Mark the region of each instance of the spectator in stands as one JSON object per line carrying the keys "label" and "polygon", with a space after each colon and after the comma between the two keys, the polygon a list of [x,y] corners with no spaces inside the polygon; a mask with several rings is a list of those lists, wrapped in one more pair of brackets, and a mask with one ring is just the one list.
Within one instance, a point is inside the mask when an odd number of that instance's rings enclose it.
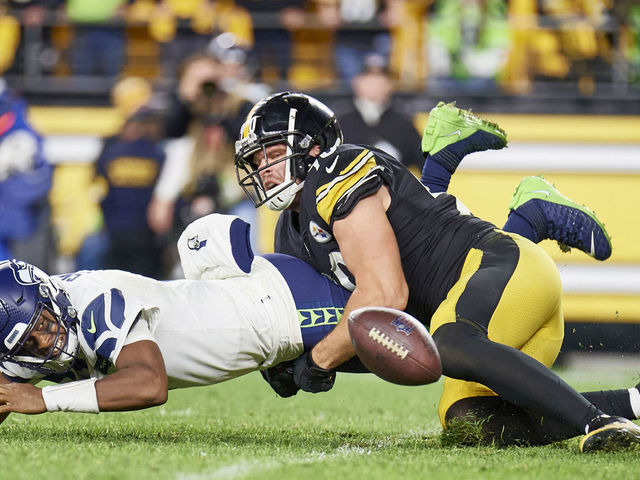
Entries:
{"label": "spectator in stands", "polygon": [[[511,2],[509,9],[513,25],[512,46],[503,81],[506,88],[514,93],[525,94],[531,91],[534,82],[543,87],[551,80],[551,88],[556,88],[558,81],[569,81],[577,86],[580,93],[587,95],[593,94],[597,80],[610,81],[612,72],[610,61],[612,57],[613,40],[609,30],[611,10],[618,19],[617,25],[632,24],[634,4],[638,7],[638,0],[623,0],[615,3],[604,0],[589,1],[557,2]],[[620,49],[624,51],[626,45],[625,28],[621,27]],[[624,71],[623,62],[619,62],[617,72]]]}
{"label": "spectator in stands", "polygon": [[64,17],[64,8],[65,0],[9,0],[9,9],[20,23],[23,43],[19,46],[16,57],[21,59],[10,72],[20,72],[27,76],[34,76],[44,72],[48,73],[52,70],[59,59],[60,53],[55,47],[54,34],[55,27],[51,26],[51,20]]}
{"label": "spectator in stands", "polygon": [[125,34],[123,26],[116,23],[124,16],[127,0],[67,0],[66,7],[66,12],[68,19],[75,24],[75,33],[72,50],[72,65],[74,74],[84,76],[99,73],[110,77],[114,77],[119,74],[124,63],[125,47]]}
{"label": "spectator in stands", "polygon": [[190,124],[195,115],[194,110],[198,108],[198,102],[205,96],[205,92],[217,81],[219,74],[219,65],[214,57],[205,53],[194,53],[184,61],[179,71],[179,81],[178,88],[170,94],[169,103],[165,126],[165,138],[177,138],[182,137],[186,134]]}
{"label": "spectator in stands", "polygon": [[619,80],[626,81],[633,84],[640,84],[640,1],[636,0],[624,0],[615,2],[613,10],[613,14],[620,28],[617,48],[623,60],[627,62],[629,66],[627,78],[619,78]]}
{"label": "spectator in stands", "polygon": [[237,41],[236,36],[228,32],[214,37],[209,44],[206,51],[218,61],[219,76],[218,85],[227,92],[244,98],[255,104],[261,99],[269,95],[270,89],[266,84],[254,81],[253,76],[257,67],[250,59],[250,51]]}
{"label": "spectator in stands", "polygon": [[389,60],[390,68],[398,87],[407,90],[421,90],[424,86],[427,75],[426,51],[428,27],[426,19],[426,13],[433,0],[384,0],[384,9],[380,15],[381,22],[389,32]]}
{"label": "spectator in stands", "polygon": [[387,152],[409,167],[414,167],[416,173],[422,169],[423,157],[419,148],[420,136],[410,116],[394,107],[392,100],[394,86],[388,70],[388,66],[385,58],[378,54],[370,54],[365,57],[363,70],[351,81],[353,96],[349,108],[342,113],[337,112],[346,142],[375,146]]}
{"label": "spectator in stands", "polygon": [[180,198],[181,193],[190,176],[190,159],[193,149],[193,140],[187,135],[190,125],[196,116],[191,107],[203,96],[204,92],[218,77],[218,64],[212,56],[200,53],[190,55],[184,62],[179,70],[179,81],[177,89],[170,93],[166,110],[163,136],[167,139],[166,147],[167,159],[149,208],[149,224],[154,232],[158,234],[168,234],[174,225],[176,205]]}
{"label": "spectator in stands", "polygon": [[[361,0],[357,1],[343,0],[316,0],[320,22],[324,26],[335,30],[335,60],[337,72],[342,80],[348,83],[363,70],[363,58],[373,50],[383,49],[388,50],[384,45],[388,43],[388,32],[384,32],[379,22],[379,15],[382,10],[382,2],[378,0]],[[383,46],[379,45],[382,41]]]}
{"label": "spectator in stands", "polygon": [[6,71],[13,63],[20,39],[20,26],[18,20],[12,16],[8,14],[7,7],[5,3],[0,2],[0,74]]}
{"label": "spectator in stands", "polygon": [[507,19],[506,2],[499,0],[438,0],[434,5],[432,14],[429,21],[429,72],[431,84],[446,86],[451,83],[473,90],[494,86],[497,77],[506,61],[509,48],[509,32]]}
{"label": "spectator in stands", "polygon": [[96,162],[96,174],[100,182],[104,184],[106,193],[101,201],[105,229],[108,236],[106,254],[102,267],[120,269],[155,278],[163,277],[162,250],[161,239],[158,238],[147,223],[147,212],[158,177],[164,162],[164,152],[159,144],[162,131],[161,113],[149,107],[140,107],[129,116],[118,134],[105,140],[102,150]]}
{"label": "spectator in stands", "polygon": [[[551,27],[557,48],[556,54],[565,60],[566,70],[556,76],[576,83],[581,94],[590,95],[594,93],[596,81],[609,78],[611,72],[609,62],[611,44],[603,28],[609,18],[609,3],[605,0],[594,0],[590,1],[560,2],[539,2],[539,19],[545,18],[542,26],[545,31]],[[536,73],[544,74],[542,71]]]}
{"label": "spectator in stands", "polygon": [[199,52],[187,59],[181,71],[180,82],[167,116],[165,135],[174,138],[183,137],[176,142],[185,148],[176,148],[168,144],[167,166],[162,175],[149,211],[149,219],[152,229],[160,234],[166,232],[172,227],[180,230],[192,220],[213,212],[232,212],[239,203],[245,203],[245,198],[237,183],[233,162],[234,145],[239,129],[252,105],[244,98],[220,87],[220,63],[213,56]]}
{"label": "spectator in stands", "polygon": [[261,80],[269,83],[286,82],[289,69],[292,63],[292,32],[305,26],[306,16],[304,7],[307,2],[302,2],[294,0],[236,0],[236,4],[244,8],[250,12],[254,28],[254,36],[253,53],[259,66]]}
{"label": "spectator in stands", "polygon": [[232,0],[161,0],[151,15],[149,24],[151,36],[161,44],[162,69],[165,75],[174,76],[178,66],[185,58],[194,53],[205,49],[213,36],[224,33],[231,33],[236,38],[236,42],[244,48],[250,47],[253,42],[253,26],[250,14],[247,10],[239,6]]}
{"label": "spectator in stands", "polygon": [[50,260],[49,256],[53,250],[49,214],[48,193],[51,187],[52,167],[46,160],[43,153],[41,137],[28,122],[26,116],[26,103],[6,88],[4,81],[0,77],[0,252],[7,258],[24,258],[42,268],[48,268]]}

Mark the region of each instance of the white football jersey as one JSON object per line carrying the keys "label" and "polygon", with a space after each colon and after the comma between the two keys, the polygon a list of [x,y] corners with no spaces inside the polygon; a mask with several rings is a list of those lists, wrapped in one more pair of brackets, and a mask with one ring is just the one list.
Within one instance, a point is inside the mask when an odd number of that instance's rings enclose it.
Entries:
{"label": "white football jersey", "polygon": [[[186,280],[159,281],[119,270],[83,271],[51,277],[68,295],[78,317],[77,327],[81,360],[76,362],[71,372],[60,376],[51,375],[43,378],[58,382],[94,377],[100,378],[114,370],[118,356],[124,345],[145,338],[157,342],[163,356],[170,388],[212,384],[231,379],[255,370],[267,368],[300,355],[304,348],[295,302],[286,281],[275,267],[263,257],[253,257],[248,240],[248,225],[235,217],[212,215],[195,222],[186,229],[178,244]],[[38,381],[44,375],[10,362],[2,362],[0,369],[7,376],[16,380]]]}
{"label": "white football jersey", "polygon": [[[79,311],[81,334],[81,346],[91,365],[97,357],[108,358],[110,364],[114,365],[132,324],[140,313],[140,321],[148,322],[150,330],[163,355],[170,388],[217,383],[297,357],[302,351],[302,339],[294,301],[284,280],[276,269],[268,261],[255,257],[250,275],[218,280],[180,280],[161,282],[125,272],[112,270],[83,272],[60,283],[68,294],[72,304]],[[125,313],[121,328],[116,328],[122,307],[113,302],[116,295],[122,295]],[[99,308],[109,308],[110,312],[98,313],[94,310],[96,302]],[[103,344],[111,338],[116,338],[106,349]],[[103,293],[106,300],[95,302]],[[87,341],[88,337],[94,338],[95,342]]]}

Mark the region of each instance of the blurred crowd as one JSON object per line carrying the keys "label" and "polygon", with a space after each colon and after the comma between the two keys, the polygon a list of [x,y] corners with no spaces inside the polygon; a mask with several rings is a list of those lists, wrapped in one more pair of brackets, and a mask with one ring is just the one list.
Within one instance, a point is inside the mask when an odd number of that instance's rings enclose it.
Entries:
{"label": "blurred crowd", "polygon": [[87,192],[99,207],[90,217],[77,245],[62,250],[74,262],[62,269],[118,268],[157,278],[175,277],[175,239],[187,223],[211,212],[234,213],[256,225],[256,212],[237,186],[233,164],[234,141],[251,105],[271,92],[284,89],[329,91],[342,88],[349,99],[333,105],[348,141],[378,146],[418,172],[421,168],[420,137],[410,113],[394,102],[397,93],[456,88],[472,92],[500,91],[518,95],[529,93],[537,82],[568,81],[582,95],[592,95],[601,81],[631,85],[640,83],[640,0],[539,0],[207,0],[0,0],[0,258],[18,257],[49,271],[59,270],[54,253],[59,251],[61,228],[54,229],[49,195],[56,171],[43,152],[41,135],[28,123],[25,100],[18,94],[28,79],[73,79],[76,88],[90,88],[97,79],[107,79],[112,107],[119,112],[123,122],[117,132],[101,140],[101,151],[92,160]]}
{"label": "blurred crowd", "polygon": [[159,82],[175,79],[183,58],[206,47],[215,35],[232,33],[258,80],[273,85],[283,84],[306,90],[347,84],[361,70],[363,56],[373,51],[386,56],[396,89],[416,91],[455,84],[471,90],[495,88],[514,93],[528,93],[534,81],[564,79],[575,83],[582,94],[591,95],[599,81],[638,82],[640,78],[640,0],[342,0],[0,0],[0,71],[21,75],[50,75],[55,77],[118,76],[138,76]]}

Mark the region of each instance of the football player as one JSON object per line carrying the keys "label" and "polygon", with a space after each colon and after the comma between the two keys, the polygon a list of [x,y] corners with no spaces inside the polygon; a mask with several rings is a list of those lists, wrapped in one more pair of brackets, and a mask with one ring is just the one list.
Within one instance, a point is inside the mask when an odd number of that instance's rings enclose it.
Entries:
{"label": "football player", "polygon": [[[52,277],[32,265],[17,261],[3,261],[0,265],[0,419],[4,419],[9,412],[36,414],[51,411],[97,412],[140,409],[165,403],[168,389],[214,384],[293,359],[314,344],[336,325],[349,293],[298,259],[277,254],[255,258],[249,245],[249,225],[236,217],[212,215],[193,222],[180,237],[178,246],[185,279],[163,282],[118,270],[84,271]],[[34,385],[42,379],[60,383],[40,389]],[[277,368],[272,368],[270,381],[277,386]],[[287,396],[286,385],[280,393]]]}
{"label": "football player", "polygon": [[[405,310],[429,326],[442,360],[445,383],[438,412],[444,427],[453,419],[464,419],[468,413],[482,412],[485,418],[496,412],[496,400],[529,412],[533,412],[585,435],[580,445],[582,452],[640,443],[640,427],[623,417],[605,415],[601,409],[561,380],[551,369],[561,345],[564,332],[559,271],[549,256],[531,241],[471,215],[459,200],[443,192],[433,193],[396,160],[376,148],[342,143],[342,131],[332,111],[317,99],[300,93],[280,92],[258,102],[248,116],[236,145],[236,168],[239,182],[254,203],[281,211],[276,233],[276,250],[302,259],[353,293],[345,306],[343,319],[355,308],[377,305]],[[355,355],[344,319],[322,341],[295,361],[291,380],[303,390],[314,393],[331,389],[335,368]],[[496,147],[495,133],[481,134],[436,129],[435,136],[461,139],[431,154],[443,162],[450,175],[465,153]]]}

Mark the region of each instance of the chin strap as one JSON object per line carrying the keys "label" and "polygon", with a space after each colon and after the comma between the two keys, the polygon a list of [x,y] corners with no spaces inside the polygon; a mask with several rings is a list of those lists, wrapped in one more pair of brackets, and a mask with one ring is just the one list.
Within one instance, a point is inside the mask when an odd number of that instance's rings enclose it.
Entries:
{"label": "chin strap", "polygon": [[265,204],[270,210],[277,211],[281,211],[286,209],[292,204],[295,197],[299,191],[303,188],[304,181],[298,184],[291,184],[265,203]]}

